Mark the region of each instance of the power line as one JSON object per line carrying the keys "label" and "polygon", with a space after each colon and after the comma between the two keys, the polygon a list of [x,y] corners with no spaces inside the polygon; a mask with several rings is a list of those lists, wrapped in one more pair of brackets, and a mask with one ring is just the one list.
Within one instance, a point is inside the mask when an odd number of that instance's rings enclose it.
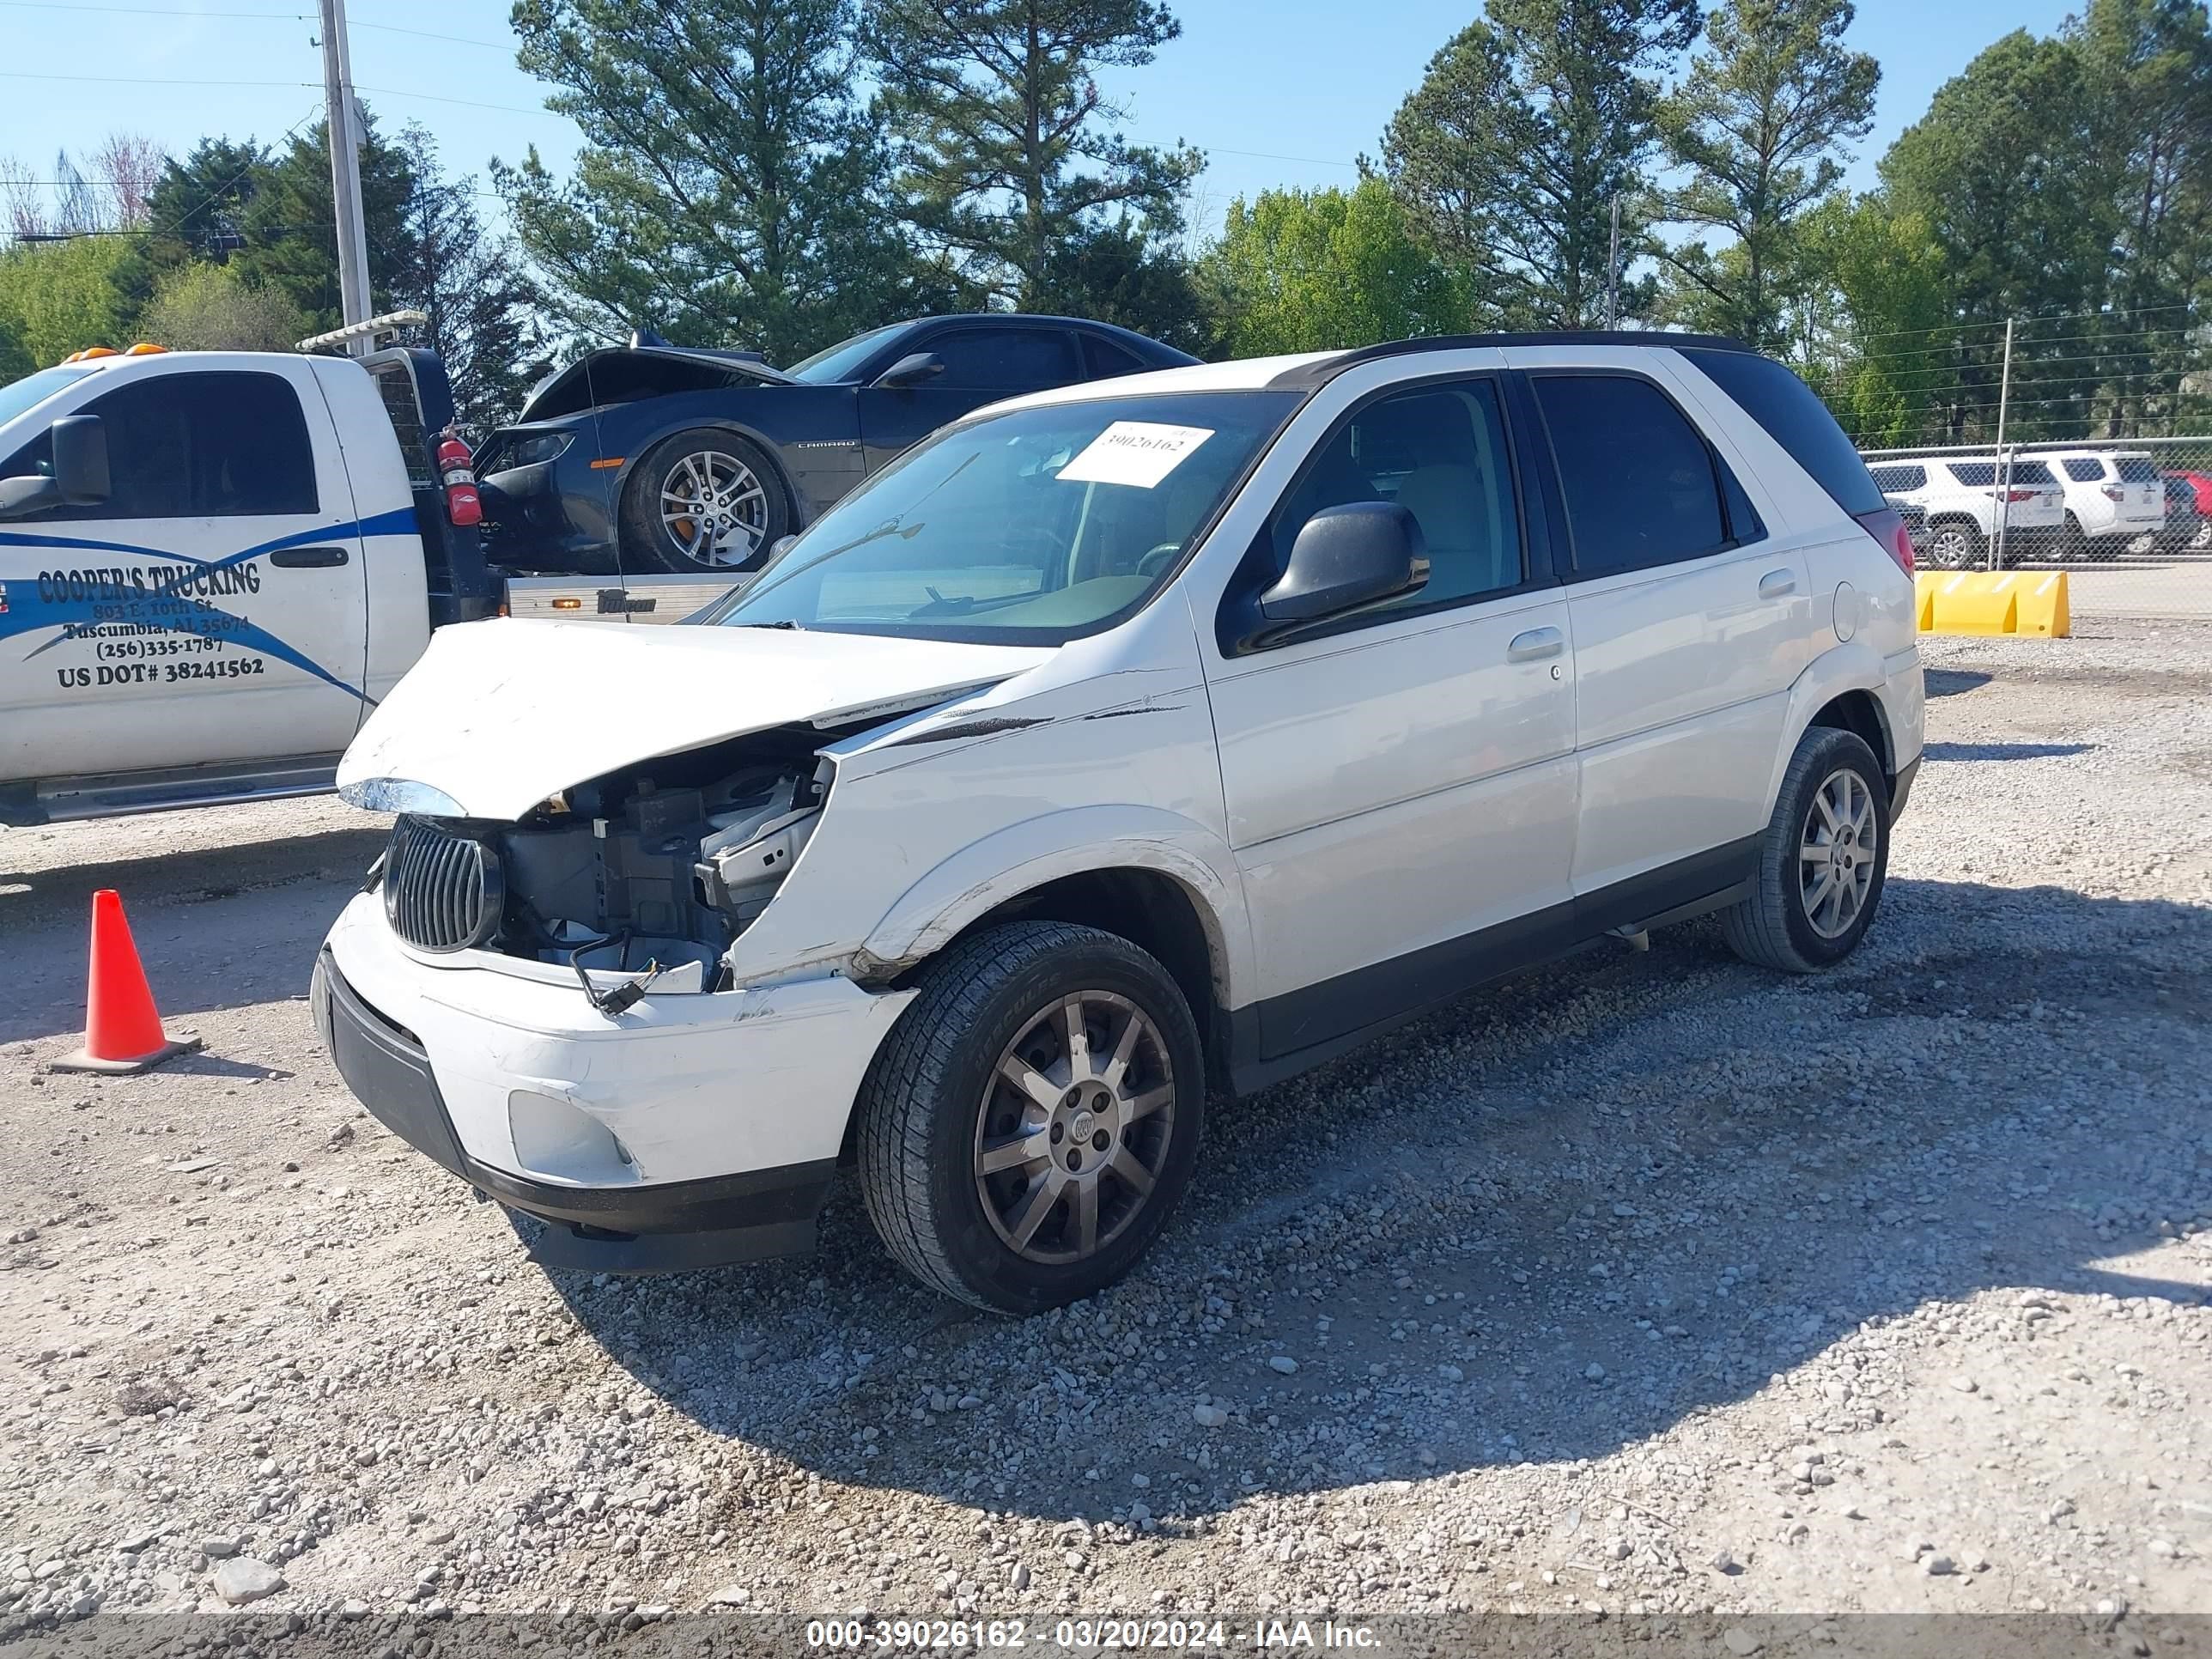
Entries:
{"label": "power line", "polygon": [[[71,13],[160,17],[184,22],[206,18],[228,20],[318,23],[319,19],[303,12],[229,10],[183,11],[170,8],[76,3],[75,0],[0,0],[0,9],[67,11]],[[514,50],[514,43],[484,40],[353,19],[350,27],[509,52]]]}

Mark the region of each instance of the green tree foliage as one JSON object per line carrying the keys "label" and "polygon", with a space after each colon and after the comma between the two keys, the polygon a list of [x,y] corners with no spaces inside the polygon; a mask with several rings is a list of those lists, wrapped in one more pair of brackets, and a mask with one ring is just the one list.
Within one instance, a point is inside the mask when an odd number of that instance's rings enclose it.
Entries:
{"label": "green tree foliage", "polygon": [[[1804,218],[1840,181],[1845,146],[1864,137],[1871,124],[1880,68],[1871,55],[1850,51],[1843,40],[1855,12],[1849,0],[1733,0],[1706,19],[1706,44],[1681,82],[1656,107],[1656,127],[1668,161],[1687,176],[1685,184],[1661,193],[1658,210],[1668,222],[1690,227],[1697,239],[1659,252],[1667,276],[1667,313],[1695,327],[1734,336],[1761,349],[1773,349],[1786,337],[1789,306],[1804,279]],[[1729,239],[1717,251],[1702,237],[1717,231]]]}
{"label": "green tree foliage", "polygon": [[1249,204],[1241,198],[1231,205],[1223,237],[1204,262],[1206,278],[1222,297],[1227,346],[1235,356],[1353,347],[1384,340],[1459,331],[1468,327],[1468,279],[1413,238],[1401,204],[1383,179],[1370,177],[1352,190],[1265,191]]}
{"label": "green tree foliage", "polygon": [[[319,123],[309,133],[293,137],[261,167],[242,214],[244,246],[228,256],[250,283],[280,292],[307,314],[315,332],[335,328],[343,321],[337,258],[333,191],[326,123]],[[361,158],[364,234],[368,246],[373,313],[390,309],[395,277],[404,258],[406,206],[416,187],[417,179],[405,146],[385,139],[372,118]]]}
{"label": "green tree foliage", "polygon": [[198,263],[181,265],[162,278],[139,321],[137,333],[173,349],[222,349],[289,351],[308,331],[308,318],[279,290],[252,286],[231,266]]}
{"label": "green tree foliage", "polygon": [[169,157],[148,198],[147,219],[155,234],[148,242],[149,258],[164,269],[191,259],[216,260],[244,244],[247,213],[266,170],[269,158],[265,149],[250,139],[238,143],[222,137],[206,137],[183,158]]}
{"label": "green tree foliage", "polygon": [[0,253],[0,333],[12,335],[31,368],[48,367],[73,352],[95,344],[122,348],[131,343],[131,317],[125,301],[125,285],[137,259],[129,238],[87,235],[59,243],[17,245]]}
{"label": "green tree foliage", "polygon": [[1217,295],[1178,248],[1161,242],[1139,219],[1123,217],[1063,240],[1050,252],[1034,303],[1047,313],[1081,314],[1128,327],[1200,356],[1213,356],[1222,345],[1224,321]]}
{"label": "green tree foliage", "polygon": [[[1880,165],[1885,196],[1893,211],[1921,219],[1942,252],[1957,336],[1941,425],[1951,438],[1986,437],[1993,428],[2000,373],[1987,344],[2008,318],[2094,314],[2109,301],[2123,159],[2100,146],[2096,89],[2073,42],[2015,31],[1994,43],[1936,93],[1928,114],[1901,135]],[[2036,385],[2039,411],[2057,426],[2078,428],[2088,417],[2098,376],[2055,337],[2069,331],[2055,330],[2046,348],[2024,342],[2016,363],[2015,380]]]}
{"label": "green tree foliage", "polygon": [[523,68],[556,86],[548,105],[577,122],[586,138],[573,179],[556,179],[532,149],[518,166],[493,167],[524,247],[551,278],[562,313],[577,329],[603,336],[645,324],[680,342],[752,346],[782,362],[944,295],[929,287],[888,198],[889,161],[871,113],[855,100],[852,0],[518,0],[514,14]]}
{"label": "green tree foliage", "polygon": [[528,392],[552,367],[544,337],[542,299],[510,238],[486,234],[469,184],[444,178],[433,140],[424,130],[410,125],[401,139],[414,186],[403,206],[389,295],[395,305],[426,313],[425,337],[445,363],[454,392],[459,425],[476,436],[513,417]]}
{"label": "green tree foliage", "polygon": [[1200,153],[1181,144],[1169,150],[1130,144],[1115,126],[1122,113],[1108,101],[1096,78],[1099,68],[1143,65],[1181,29],[1170,10],[1151,0],[874,0],[866,21],[867,47],[877,61],[902,165],[896,185],[906,212],[930,244],[945,251],[963,278],[988,299],[1028,309],[1088,300],[1066,286],[1069,250],[1092,248],[1109,222],[1121,246],[1173,237],[1181,228],[1183,191],[1203,165]]}
{"label": "green tree foliage", "polygon": [[36,367],[21,337],[17,325],[9,319],[0,315],[0,385],[4,385],[29,373]]}
{"label": "green tree foliage", "polygon": [[[1696,0],[1487,0],[1485,13],[1432,58],[1423,82],[1403,103],[1383,135],[1383,168],[1418,234],[1441,254],[1472,271],[1495,319],[1510,325],[1576,328],[1601,325],[1606,308],[1613,204],[1622,202],[1624,255],[1645,241],[1645,164],[1652,150],[1660,74],[1696,38],[1700,19]],[[1621,312],[1635,315],[1649,304],[1649,285],[1623,283]]]}
{"label": "green tree foliage", "polygon": [[1924,220],[1914,214],[1894,212],[1877,196],[1850,201],[1835,195],[1808,215],[1798,233],[1798,255],[1806,271],[1825,273],[1833,289],[1834,308],[1824,305],[1829,295],[1809,288],[1804,300],[1814,315],[1826,315],[1827,327],[1816,330],[1807,377],[1823,392],[1847,433],[1864,447],[1897,447],[1919,440],[1929,428],[1937,394],[1952,376],[1958,349],[1951,325],[1949,280],[1944,257]]}

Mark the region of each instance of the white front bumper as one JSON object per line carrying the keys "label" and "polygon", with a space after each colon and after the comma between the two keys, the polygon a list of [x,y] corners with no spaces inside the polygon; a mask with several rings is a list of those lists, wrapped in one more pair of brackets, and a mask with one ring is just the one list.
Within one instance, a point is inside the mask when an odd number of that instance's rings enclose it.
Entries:
{"label": "white front bumper", "polygon": [[[854,1098],[876,1049],[913,992],[872,993],[842,978],[823,977],[714,994],[647,995],[614,1020],[596,1012],[576,986],[548,983],[478,966],[438,966],[404,948],[390,930],[375,895],[362,894],[343,913],[325,941],[335,964],[358,997],[421,1043],[461,1149],[473,1162],[533,1181],[563,1185],[660,1185],[812,1163],[836,1158]],[[593,1119],[620,1142],[631,1161],[611,1170],[562,1167],[558,1156],[517,1151],[516,1113],[543,1121],[544,1106],[515,1096],[549,1097]]]}

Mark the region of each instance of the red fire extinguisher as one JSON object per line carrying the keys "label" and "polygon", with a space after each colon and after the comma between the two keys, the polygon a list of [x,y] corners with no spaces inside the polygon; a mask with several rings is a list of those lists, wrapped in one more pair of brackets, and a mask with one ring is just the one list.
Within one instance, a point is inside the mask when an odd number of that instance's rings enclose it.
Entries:
{"label": "red fire extinguisher", "polygon": [[483,516],[481,500],[472,467],[472,453],[453,428],[449,427],[441,434],[436,452],[436,464],[446,494],[449,521],[457,526],[467,527],[480,525]]}

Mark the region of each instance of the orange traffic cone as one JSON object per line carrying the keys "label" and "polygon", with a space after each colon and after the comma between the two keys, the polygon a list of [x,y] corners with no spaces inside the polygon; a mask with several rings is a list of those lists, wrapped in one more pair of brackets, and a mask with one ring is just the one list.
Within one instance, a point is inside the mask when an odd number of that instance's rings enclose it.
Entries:
{"label": "orange traffic cone", "polygon": [[86,1039],[83,1048],[52,1066],[56,1072],[138,1073],[203,1046],[197,1036],[173,1042],[164,1030],[117,891],[101,889],[94,895]]}

